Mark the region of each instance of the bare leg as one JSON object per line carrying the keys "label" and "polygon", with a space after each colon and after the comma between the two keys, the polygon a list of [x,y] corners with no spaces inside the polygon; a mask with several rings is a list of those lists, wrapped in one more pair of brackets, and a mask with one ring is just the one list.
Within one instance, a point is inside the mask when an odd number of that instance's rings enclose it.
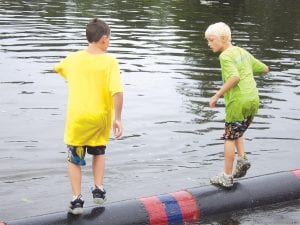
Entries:
{"label": "bare leg", "polygon": [[232,175],[233,168],[233,164],[235,156],[235,141],[233,140],[225,140],[224,145],[224,156],[225,160],[224,171],[227,175]]}
{"label": "bare leg", "polygon": [[244,138],[243,136],[241,137],[236,140],[235,141],[235,146],[236,146],[239,158],[241,159],[243,158],[245,154],[244,143]]}
{"label": "bare leg", "polygon": [[77,196],[81,194],[81,166],[75,164],[70,162],[68,162],[68,172],[71,185],[72,189],[73,196]]}
{"label": "bare leg", "polygon": [[104,185],[103,184],[104,173],[105,167],[105,155],[94,155],[93,158],[93,165],[92,163],[93,168],[94,184],[98,186]]}

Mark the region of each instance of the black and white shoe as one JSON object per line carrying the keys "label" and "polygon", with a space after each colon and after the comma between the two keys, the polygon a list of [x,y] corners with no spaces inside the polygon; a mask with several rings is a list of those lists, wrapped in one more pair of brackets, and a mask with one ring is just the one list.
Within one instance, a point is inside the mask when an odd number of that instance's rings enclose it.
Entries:
{"label": "black and white shoe", "polygon": [[103,188],[103,190],[99,188],[96,185],[95,187],[92,191],[93,197],[93,201],[94,203],[99,205],[103,204],[106,200],[106,192]]}
{"label": "black and white shoe", "polygon": [[75,215],[78,215],[83,213],[83,208],[84,202],[81,195],[80,194],[77,198],[70,202],[69,209],[68,207],[68,212]]}

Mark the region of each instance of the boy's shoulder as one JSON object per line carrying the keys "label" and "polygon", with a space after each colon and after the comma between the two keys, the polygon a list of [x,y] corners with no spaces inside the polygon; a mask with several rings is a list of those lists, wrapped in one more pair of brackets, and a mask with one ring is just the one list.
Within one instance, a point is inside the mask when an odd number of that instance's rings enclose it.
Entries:
{"label": "boy's shoulder", "polygon": [[104,53],[107,58],[113,60],[117,60],[117,57],[114,55],[110,53]]}
{"label": "boy's shoulder", "polygon": [[75,57],[83,53],[83,50],[75,50],[77,51],[72,51],[68,53],[66,57],[68,58]]}
{"label": "boy's shoulder", "polygon": [[234,58],[242,56],[240,55],[250,54],[247,50],[241,47],[238,46],[234,46],[232,47],[228,49],[227,49],[220,54],[219,58],[222,59],[227,59]]}
{"label": "boy's shoulder", "polygon": [[[72,52],[71,52],[66,56],[69,57],[84,57],[90,55],[88,56],[93,56],[85,50],[77,50]],[[97,55],[100,56],[104,57],[107,60],[113,61],[117,61],[117,57],[112,54],[108,53],[102,53],[104,54],[99,55],[101,54]],[[94,56],[96,56],[95,54]]]}
{"label": "boy's shoulder", "polygon": [[105,55],[109,58],[113,60],[117,60],[117,57],[113,54],[109,53],[105,53]]}
{"label": "boy's shoulder", "polygon": [[118,60],[116,56],[112,54],[108,53],[103,54],[105,55],[106,59],[108,62],[109,63],[112,65],[118,64]]}

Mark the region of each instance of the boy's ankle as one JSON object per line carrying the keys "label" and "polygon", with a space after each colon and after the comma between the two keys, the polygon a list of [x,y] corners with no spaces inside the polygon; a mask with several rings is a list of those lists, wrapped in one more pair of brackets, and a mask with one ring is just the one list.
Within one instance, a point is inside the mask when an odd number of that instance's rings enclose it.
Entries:
{"label": "boy's ankle", "polygon": [[227,178],[233,177],[232,176],[232,174],[228,174],[225,172],[223,172],[224,176]]}
{"label": "boy's ankle", "polygon": [[241,156],[238,156],[238,160],[247,160],[248,159],[246,154],[245,154]]}
{"label": "boy's ankle", "polygon": [[77,195],[78,196],[74,195],[73,196],[72,201],[77,200],[75,199],[79,199],[83,200],[83,198],[81,194]]}
{"label": "boy's ankle", "polygon": [[96,185],[95,183],[94,188],[97,189],[101,189],[99,190],[104,191],[104,189],[103,185]]}

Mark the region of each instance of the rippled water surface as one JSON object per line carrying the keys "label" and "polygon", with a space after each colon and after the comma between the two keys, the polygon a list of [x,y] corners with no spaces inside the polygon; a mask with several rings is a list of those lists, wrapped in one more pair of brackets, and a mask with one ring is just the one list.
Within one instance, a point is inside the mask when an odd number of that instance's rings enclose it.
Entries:
{"label": "rippled water surface", "polygon": [[[227,22],[232,28],[234,43],[249,50],[257,57],[270,66],[271,72],[265,76],[256,77],[261,98],[261,107],[253,125],[246,133],[246,148],[253,165],[247,176],[254,176],[272,172],[299,168],[300,120],[300,2],[295,0],[276,0],[206,1],[202,0],[176,1],[116,1],[74,0],[10,1],[0,0],[0,210],[0,220],[9,220],[64,210],[70,198],[70,189],[66,172],[66,148],[62,141],[66,106],[66,82],[51,71],[54,65],[71,51],[85,48],[85,26],[91,17],[97,16],[107,21],[112,29],[110,52],[118,57],[120,63],[125,92],[125,99],[123,115],[125,131],[122,140],[111,140],[107,152],[107,167],[105,181],[109,201],[114,201],[169,192],[207,184],[209,177],[221,171],[223,164],[223,143],[220,139],[223,130],[224,104],[212,109],[208,107],[209,98],[221,85],[218,55],[210,53],[203,33],[209,24],[219,21]],[[299,202],[238,213],[222,218],[211,219],[207,224],[300,224],[300,207]],[[92,184],[91,161],[88,157],[88,166],[84,169],[83,190],[87,205],[92,205],[89,189]]]}

